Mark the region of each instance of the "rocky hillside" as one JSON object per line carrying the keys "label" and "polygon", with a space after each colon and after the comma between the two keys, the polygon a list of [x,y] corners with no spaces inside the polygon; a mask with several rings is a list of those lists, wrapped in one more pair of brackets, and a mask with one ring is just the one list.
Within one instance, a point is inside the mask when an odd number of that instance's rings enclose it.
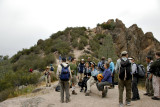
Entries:
{"label": "rocky hillside", "polygon": [[67,28],[63,31],[58,31],[58,32],[51,35],[49,39],[45,40],[38,40],[37,44],[29,49],[24,49],[20,51],[10,59],[13,64],[13,67],[15,71],[23,66],[24,69],[31,67],[34,69],[43,68],[48,64],[51,63],[55,63],[55,55],[57,58],[60,53],[63,56],[74,56],[75,50],[81,50],[82,55],[84,54],[92,56],[96,58],[99,58],[103,56],[108,57],[112,57],[115,61],[120,54],[123,50],[127,50],[129,52],[129,56],[133,56],[134,57],[140,62],[144,61],[147,54],[154,54],[155,51],[160,50],[160,42],[154,38],[153,34],[150,32],[144,33],[141,28],[140,28],[135,24],[134,24],[128,28],[126,28],[126,27],[121,20],[117,19],[115,20],[111,19],[101,24],[97,24],[97,25],[98,26],[93,29],[82,27],[77,27],[73,28],[71,27]]}

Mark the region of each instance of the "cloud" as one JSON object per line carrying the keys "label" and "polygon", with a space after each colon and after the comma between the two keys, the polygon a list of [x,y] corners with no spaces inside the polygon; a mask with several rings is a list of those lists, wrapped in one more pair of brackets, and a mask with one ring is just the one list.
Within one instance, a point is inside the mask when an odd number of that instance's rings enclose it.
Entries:
{"label": "cloud", "polygon": [[28,48],[36,43],[38,39],[44,39],[48,38],[51,34],[56,32],[60,30],[64,30],[67,27],[84,26],[94,28],[97,23],[101,23],[106,21],[109,19],[113,19],[118,18],[122,20],[127,27],[131,26],[132,24],[137,23],[145,32],[152,31],[156,38],[160,40],[159,37],[160,32],[158,27],[160,26],[159,20],[160,16],[159,12],[160,8],[160,4],[159,0],[13,0],[1,0],[0,7],[0,47],[0,54],[9,54],[10,56],[14,54],[19,50],[23,48]]}

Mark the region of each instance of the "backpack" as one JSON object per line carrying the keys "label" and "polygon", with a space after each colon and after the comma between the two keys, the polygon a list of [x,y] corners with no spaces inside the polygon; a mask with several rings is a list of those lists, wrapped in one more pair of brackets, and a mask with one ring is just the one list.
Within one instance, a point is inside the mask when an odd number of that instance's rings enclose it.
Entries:
{"label": "backpack", "polygon": [[50,71],[54,71],[54,68],[52,67],[51,66]]}
{"label": "backpack", "polygon": [[55,91],[60,92],[60,89],[61,91],[59,84],[55,89]]}
{"label": "backpack", "polygon": [[[120,64],[121,65],[120,69],[119,78],[122,80],[128,80],[132,78],[131,71],[131,64],[128,58],[125,62],[122,58]],[[126,77],[126,78],[125,79],[125,77]]]}
{"label": "backpack", "polygon": [[68,67],[64,67],[61,63],[62,69],[60,77],[60,80],[65,81],[69,81],[70,77],[70,72],[68,68],[69,68],[69,65],[66,66]]}
{"label": "backpack", "polygon": [[85,65],[86,64],[80,63],[79,66],[79,73],[83,73]]}
{"label": "backpack", "polygon": [[145,70],[144,66],[140,64],[136,64],[137,66],[137,76],[141,78],[143,78],[145,75]]}

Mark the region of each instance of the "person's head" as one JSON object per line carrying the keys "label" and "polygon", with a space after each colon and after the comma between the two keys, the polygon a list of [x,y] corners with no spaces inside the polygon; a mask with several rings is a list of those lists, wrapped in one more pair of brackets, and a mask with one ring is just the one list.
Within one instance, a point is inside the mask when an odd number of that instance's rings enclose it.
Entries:
{"label": "person's head", "polygon": [[88,68],[89,67],[89,63],[87,62],[86,61],[85,67]]}
{"label": "person's head", "polygon": [[148,63],[152,62],[150,61],[154,59],[153,58],[151,55],[147,55],[149,56],[146,56],[146,62]]}
{"label": "person's head", "polygon": [[110,67],[110,63],[108,62],[104,64],[104,68],[107,69]]}
{"label": "person's head", "polygon": [[135,58],[133,57],[129,57],[131,58],[127,58],[133,63],[135,62]]}
{"label": "person's head", "polygon": [[104,61],[105,61],[105,57],[102,57],[101,60]]}
{"label": "person's head", "polygon": [[53,66],[51,63],[50,66]]}
{"label": "person's head", "polygon": [[84,59],[81,59],[81,63],[84,63]]}
{"label": "person's head", "polygon": [[108,58],[108,61],[109,63],[113,61],[112,60],[111,58]]}
{"label": "person's head", "polygon": [[158,59],[160,58],[160,51],[156,52],[155,56],[157,60]]}
{"label": "person's head", "polygon": [[128,52],[127,51],[123,51],[121,54],[122,57],[127,57],[128,59]]}
{"label": "person's head", "polygon": [[91,62],[91,67],[94,68],[96,67],[94,66],[96,66],[94,62]]}
{"label": "person's head", "polygon": [[75,58],[71,58],[71,62],[74,62],[75,60]]}
{"label": "person's head", "polygon": [[50,67],[48,65],[46,68],[46,71],[49,71]]}
{"label": "person's head", "polygon": [[64,56],[62,59],[62,62],[66,62],[66,58]]}

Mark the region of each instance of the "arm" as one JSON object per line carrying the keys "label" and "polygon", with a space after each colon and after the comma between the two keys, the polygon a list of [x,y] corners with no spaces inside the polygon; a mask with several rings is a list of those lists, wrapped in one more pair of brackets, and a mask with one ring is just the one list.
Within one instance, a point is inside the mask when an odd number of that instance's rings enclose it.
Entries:
{"label": "arm", "polygon": [[112,69],[112,71],[111,71],[113,75],[114,69],[114,65],[113,61],[110,65]]}
{"label": "arm", "polygon": [[72,77],[72,75],[71,70],[69,65],[70,77],[71,79]]}
{"label": "arm", "polygon": [[103,82],[105,82],[105,80],[109,79],[107,78],[111,76],[111,73],[107,73],[108,71],[103,75],[102,83]]}

